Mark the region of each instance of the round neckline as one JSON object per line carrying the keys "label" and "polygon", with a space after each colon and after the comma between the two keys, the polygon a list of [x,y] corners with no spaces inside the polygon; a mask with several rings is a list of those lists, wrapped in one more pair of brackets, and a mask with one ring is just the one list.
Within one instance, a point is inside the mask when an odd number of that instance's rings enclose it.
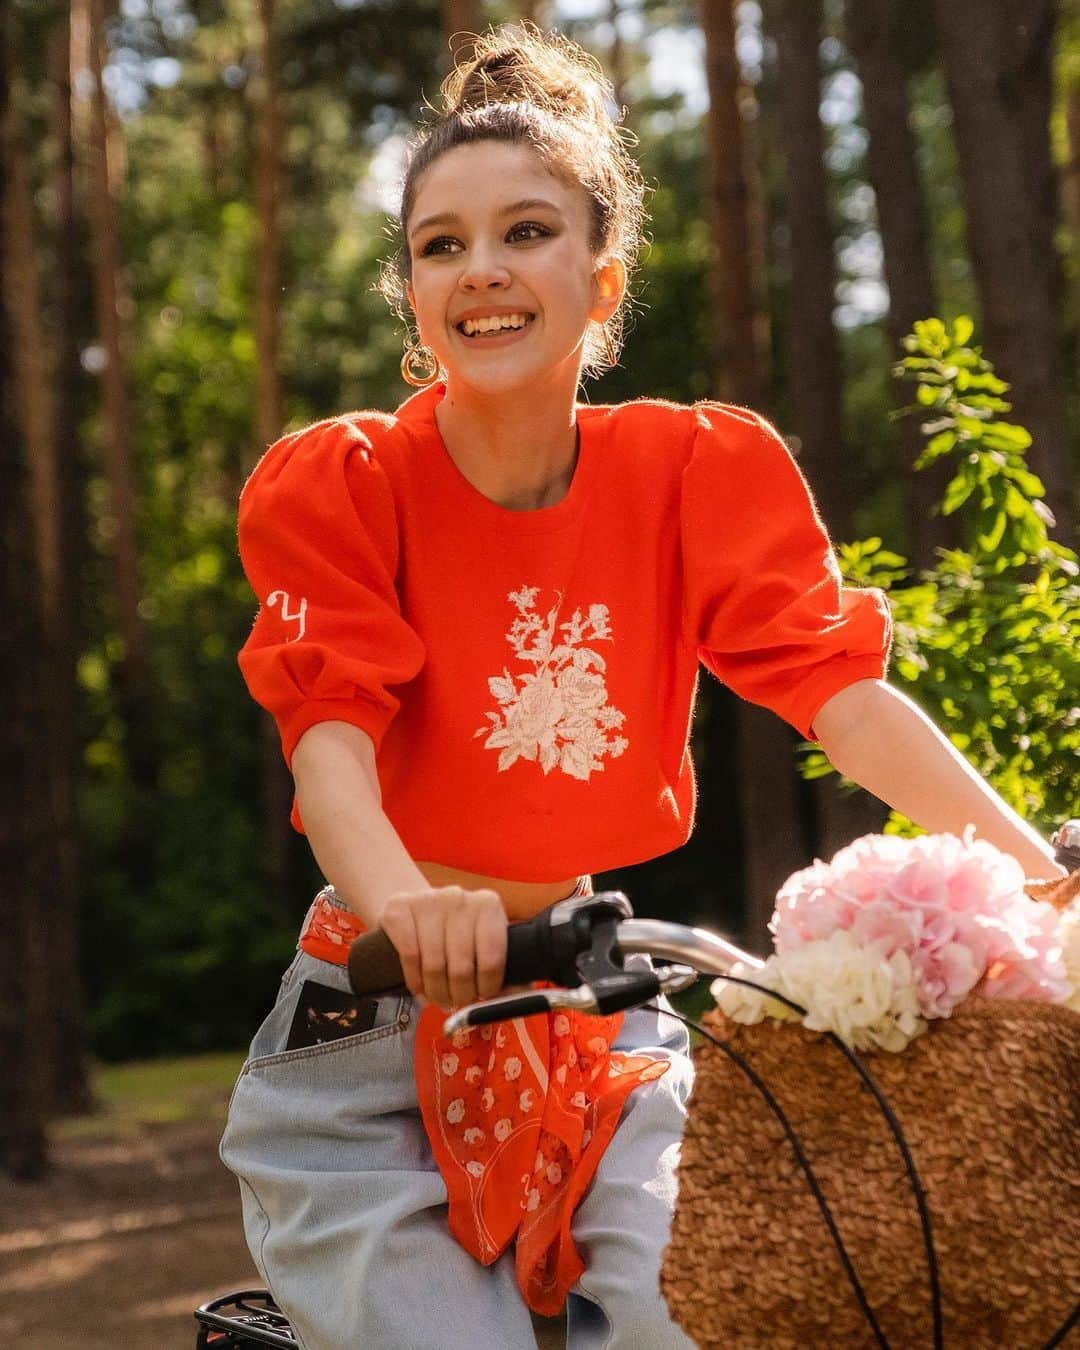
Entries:
{"label": "round neckline", "polygon": [[594,419],[582,416],[582,404],[575,404],[575,426],[577,434],[577,457],[572,477],[565,494],[558,502],[548,506],[521,510],[504,506],[488,497],[470,482],[451,456],[440,431],[435,416],[435,408],[445,394],[445,385],[440,383],[407,400],[398,413],[429,442],[447,491],[472,513],[504,527],[520,532],[546,529],[567,523],[578,516],[589,494],[589,485],[595,468],[596,450],[590,424]]}

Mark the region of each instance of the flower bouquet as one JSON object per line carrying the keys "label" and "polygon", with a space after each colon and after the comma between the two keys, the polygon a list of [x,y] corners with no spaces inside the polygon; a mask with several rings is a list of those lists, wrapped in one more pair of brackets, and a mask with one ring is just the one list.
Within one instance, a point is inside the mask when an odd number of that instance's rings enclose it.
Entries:
{"label": "flower bouquet", "polygon": [[[712,987],[718,1006],[703,1021],[725,1045],[701,1044],[679,1175],[679,1199],[661,1282],[673,1315],[701,1347],[914,1346],[1035,1347],[1053,1344],[1080,1301],[1080,872],[1064,882],[1026,886],[1018,864],[969,832],[962,838],[868,836],[791,877],[778,894],[771,926],[775,951],[762,968],[736,968]],[[866,1077],[845,1051],[859,1051]]]}

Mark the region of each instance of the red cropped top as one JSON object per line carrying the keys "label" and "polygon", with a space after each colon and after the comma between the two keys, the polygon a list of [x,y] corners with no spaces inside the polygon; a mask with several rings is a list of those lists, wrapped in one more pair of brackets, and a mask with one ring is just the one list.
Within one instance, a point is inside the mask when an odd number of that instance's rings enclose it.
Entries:
{"label": "red cropped top", "polygon": [[433,411],[446,390],[438,384],[408,399],[394,415],[361,412],[325,421],[277,441],[262,458],[240,496],[239,533],[242,562],[261,605],[239,663],[253,696],[276,718],[287,761],[304,731],[319,721],[341,720],[364,729],[375,745],[383,806],[412,857],[490,876],[540,883],[646,860],[684,843],[692,828],[695,793],[688,738],[699,660],[741,697],[770,708],[811,738],[815,713],[833,694],[858,679],[884,675],[890,640],[889,607],[879,591],[842,588],[835,559],[804,480],[779,436],[758,414],[728,405],[651,402],[578,407],[579,455],[570,488],[558,505],[526,512],[505,509],[476,491],[455,466],[439,434]]}

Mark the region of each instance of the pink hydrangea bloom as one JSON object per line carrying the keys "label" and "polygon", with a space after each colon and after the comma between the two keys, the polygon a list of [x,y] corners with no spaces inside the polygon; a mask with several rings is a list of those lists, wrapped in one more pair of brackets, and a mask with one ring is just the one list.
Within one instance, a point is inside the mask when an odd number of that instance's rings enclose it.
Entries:
{"label": "pink hydrangea bloom", "polygon": [[877,950],[885,960],[902,951],[910,962],[921,1016],[945,1017],[971,992],[991,997],[1066,1001],[1070,993],[1054,907],[1025,896],[1023,871],[1015,860],[975,836],[970,826],[961,838],[945,834],[910,839],[868,834],[838,852],[829,864],[819,860],[791,877],[779,892],[770,926],[779,955],[846,929],[860,946]]}

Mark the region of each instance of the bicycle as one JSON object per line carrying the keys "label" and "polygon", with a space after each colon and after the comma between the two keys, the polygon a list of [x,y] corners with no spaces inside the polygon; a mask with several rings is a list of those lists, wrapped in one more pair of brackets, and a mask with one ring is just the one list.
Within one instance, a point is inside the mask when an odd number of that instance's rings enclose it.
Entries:
{"label": "bicycle", "polygon": [[[506,984],[525,985],[547,980],[551,986],[510,993],[454,1011],[445,1023],[447,1034],[560,1008],[605,1015],[643,1006],[660,996],[684,991],[701,976],[728,976],[736,962],[749,970],[761,969],[763,962],[707,929],[634,916],[629,900],[618,891],[563,900],[527,921],[509,926]],[[264,1289],[235,1292],[201,1305],[194,1314],[198,1324],[196,1350],[248,1350],[257,1346],[295,1347],[297,1342],[287,1319]],[[391,942],[377,929],[354,942],[349,959],[349,979],[358,995],[376,996],[401,988],[401,967]],[[932,1304],[935,1348],[943,1344],[941,1300],[931,1228],[916,1169],[898,1124],[878,1092],[879,1103],[903,1159],[922,1222]],[[802,1158],[797,1138],[787,1131],[840,1255],[853,1290],[880,1348],[889,1346],[850,1262],[808,1160]],[[1054,836],[1057,859],[1072,871],[1080,868],[1080,820],[1068,821]],[[1079,1301],[1043,1350],[1060,1345],[1080,1322]],[[672,965],[624,969],[624,958],[638,953]],[[857,1056],[836,1041],[874,1093],[877,1086]],[[709,1031],[685,1018],[710,1040],[725,1047]]]}

